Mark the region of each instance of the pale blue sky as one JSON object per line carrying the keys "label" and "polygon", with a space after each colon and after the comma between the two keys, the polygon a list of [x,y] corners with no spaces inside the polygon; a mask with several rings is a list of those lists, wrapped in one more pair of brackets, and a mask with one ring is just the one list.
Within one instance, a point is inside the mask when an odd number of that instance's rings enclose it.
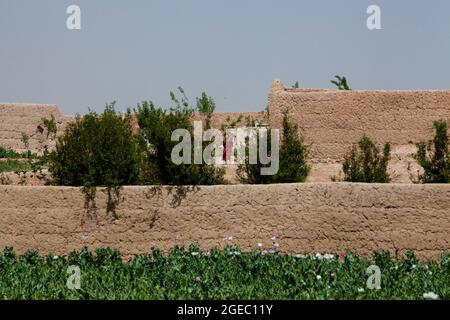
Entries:
{"label": "pale blue sky", "polygon": [[[353,89],[450,89],[450,0],[420,0],[307,0],[128,0],[38,0],[0,0],[0,102],[17,102],[56,103],[65,114],[84,113],[89,109],[102,110],[106,102],[117,100],[121,110],[143,100],[152,100],[159,105],[170,106],[169,91],[182,85],[192,100],[204,90],[216,100],[219,111],[260,111],[266,106],[268,92],[272,79],[281,78],[287,86],[298,80],[304,87],[332,88],[329,81],[336,74],[346,75]],[[66,29],[66,7],[72,4],[80,5],[82,12],[82,31],[70,31]],[[382,30],[370,31],[366,28],[366,9],[371,4],[378,4],[382,11]]]}

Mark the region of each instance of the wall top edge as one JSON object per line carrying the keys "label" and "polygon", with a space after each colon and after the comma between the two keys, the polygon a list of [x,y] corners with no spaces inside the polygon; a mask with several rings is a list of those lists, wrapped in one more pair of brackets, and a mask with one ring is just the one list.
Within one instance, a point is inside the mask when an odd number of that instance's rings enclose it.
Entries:
{"label": "wall top edge", "polygon": [[0,102],[0,105],[5,105],[12,106],[10,105],[25,106],[47,106],[58,107],[57,104],[51,103],[25,103],[7,102]]}
{"label": "wall top edge", "polygon": [[[183,188],[189,189],[189,191],[194,191],[204,189],[219,189],[254,188],[259,188],[264,189],[276,187],[289,188],[301,188],[308,189],[318,187],[362,187],[368,189],[388,189],[395,188],[414,189],[418,190],[423,189],[443,189],[450,192],[450,184],[415,184],[393,183],[361,183],[339,182],[310,182],[306,183],[297,183],[275,184],[270,184],[266,185],[262,184],[256,185],[239,184],[233,185],[221,185],[199,186],[180,186]],[[9,185],[0,185],[0,191],[9,190],[37,190],[41,189],[52,190],[73,190],[82,191],[82,187],[58,186],[31,186]],[[178,188],[176,186],[138,185],[134,186],[122,186],[121,189],[126,190],[152,190],[156,188],[159,188],[167,190]],[[101,192],[107,189],[104,187],[98,187],[97,190]]]}
{"label": "wall top edge", "polygon": [[437,93],[450,93],[450,89],[398,89],[388,90],[384,89],[366,90],[343,90],[320,88],[293,88],[285,87],[282,81],[278,79],[272,81],[271,94],[278,94],[282,93],[287,94],[343,94],[347,95],[352,94],[368,94],[380,93],[387,94],[385,93],[399,94],[412,93],[416,94]]}
{"label": "wall top edge", "polygon": [[281,92],[286,93],[292,93],[296,94],[301,93],[305,93],[334,94],[338,93],[339,94],[345,94],[366,93],[397,93],[401,94],[408,93],[450,93],[450,89],[426,89],[394,90],[344,90],[322,89],[296,89],[286,88]]}

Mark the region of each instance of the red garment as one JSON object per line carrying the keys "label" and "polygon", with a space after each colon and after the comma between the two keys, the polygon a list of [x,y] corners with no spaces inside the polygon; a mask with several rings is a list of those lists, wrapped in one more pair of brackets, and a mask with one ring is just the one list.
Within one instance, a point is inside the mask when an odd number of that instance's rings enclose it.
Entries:
{"label": "red garment", "polygon": [[225,138],[223,144],[224,149],[223,150],[223,161],[230,161],[231,159],[231,153],[233,149],[233,140],[231,137],[225,136]]}

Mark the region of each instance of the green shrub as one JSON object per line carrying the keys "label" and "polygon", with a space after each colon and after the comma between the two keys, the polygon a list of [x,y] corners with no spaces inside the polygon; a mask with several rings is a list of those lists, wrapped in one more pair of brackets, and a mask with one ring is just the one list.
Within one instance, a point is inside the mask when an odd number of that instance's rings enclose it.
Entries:
{"label": "green shrub", "polygon": [[449,138],[447,132],[448,128],[446,122],[442,120],[434,122],[435,136],[433,140],[426,143],[421,143],[417,144],[418,151],[415,157],[418,162],[424,169],[424,173],[419,176],[419,180],[424,183],[450,183],[450,163],[449,142]]}
{"label": "green shrub", "polygon": [[358,144],[353,146],[349,154],[345,156],[345,160],[343,166],[344,180],[350,182],[381,183],[387,183],[390,181],[390,177],[387,171],[388,162],[390,158],[390,145],[386,143],[382,154],[380,154],[378,149],[374,143],[367,137],[363,137]]}
{"label": "green shrub", "polygon": [[[168,111],[154,106],[152,102],[144,102],[138,106],[135,112],[141,131],[141,144],[145,149],[145,160],[143,164],[143,173],[141,179],[144,183],[151,184],[178,185],[208,185],[221,184],[225,183],[224,176],[224,170],[216,168],[212,165],[207,165],[202,160],[202,164],[194,164],[193,159],[194,154],[193,131],[192,118],[194,111],[190,108],[186,96],[180,87],[180,91],[183,95],[180,103],[173,93],[171,93],[172,99],[178,105]],[[191,160],[191,164],[182,164],[178,165],[172,162],[171,156],[173,148],[180,142],[171,140],[172,134],[176,129],[187,129],[191,134],[192,141]]]}
{"label": "green shrub", "polygon": [[89,188],[100,186],[112,187],[135,184],[138,178],[139,168],[139,150],[137,142],[132,133],[131,120],[131,115],[125,115],[115,114],[114,103],[107,106],[101,115],[91,112],[83,117],[77,116],[75,122],[69,124],[63,135],[58,138],[55,150],[48,155],[49,165],[49,171],[51,172],[54,184],[68,186],[83,186]]}
{"label": "green shrub", "polygon": [[[282,134],[279,152],[279,170],[275,175],[271,176],[261,175],[261,168],[270,166],[270,164],[266,165],[261,164],[259,160],[257,164],[250,164],[248,160],[248,145],[245,164],[239,165],[237,172],[239,179],[242,183],[255,184],[282,183],[289,183],[304,182],[310,170],[306,160],[307,154],[307,148],[299,137],[298,129],[297,125],[290,123],[288,117],[288,113],[284,111],[283,121]],[[270,130],[268,130],[268,150],[271,150],[271,141]]]}
{"label": "green shrub", "polygon": [[[237,168],[236,174],[240,182],[246,184],[269,184],[274,183],[274,176],[270,175],[261,175],[261,169],[270,167],[270,163],[268,164],[262,164],[260,161],[259,156],[256,164],[251,164],[249,160],[249,141],[247,138],[246,145],[245,164],[239,164]],[[268,150],[271,150],[271,137],[270,130],[268,130],[267,135],[267,146]],[[256,138],[258,145],[258,155],[259,153],[259,132]]]}
{"label": "green shrub", "polygon": [[288,115],[285,111],[283,118],[283,125],[279,159],[280,164],[278,173],[274,177],[274,183],[293,183],[304,182],[308,175],[310,168],[307,162],[307,148],[303,142],[299,137],[298,126],[289,122]]}

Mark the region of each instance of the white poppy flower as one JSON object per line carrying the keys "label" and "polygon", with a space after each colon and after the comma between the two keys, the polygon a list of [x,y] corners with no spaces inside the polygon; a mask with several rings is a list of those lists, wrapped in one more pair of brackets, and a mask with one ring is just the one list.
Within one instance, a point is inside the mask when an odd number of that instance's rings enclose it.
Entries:
{"label": "white poppy flower", "polygon": [[423,298],[427,299],[436,300],[440,297],[435,293],[433,292],[428,292],[423,294]]}

